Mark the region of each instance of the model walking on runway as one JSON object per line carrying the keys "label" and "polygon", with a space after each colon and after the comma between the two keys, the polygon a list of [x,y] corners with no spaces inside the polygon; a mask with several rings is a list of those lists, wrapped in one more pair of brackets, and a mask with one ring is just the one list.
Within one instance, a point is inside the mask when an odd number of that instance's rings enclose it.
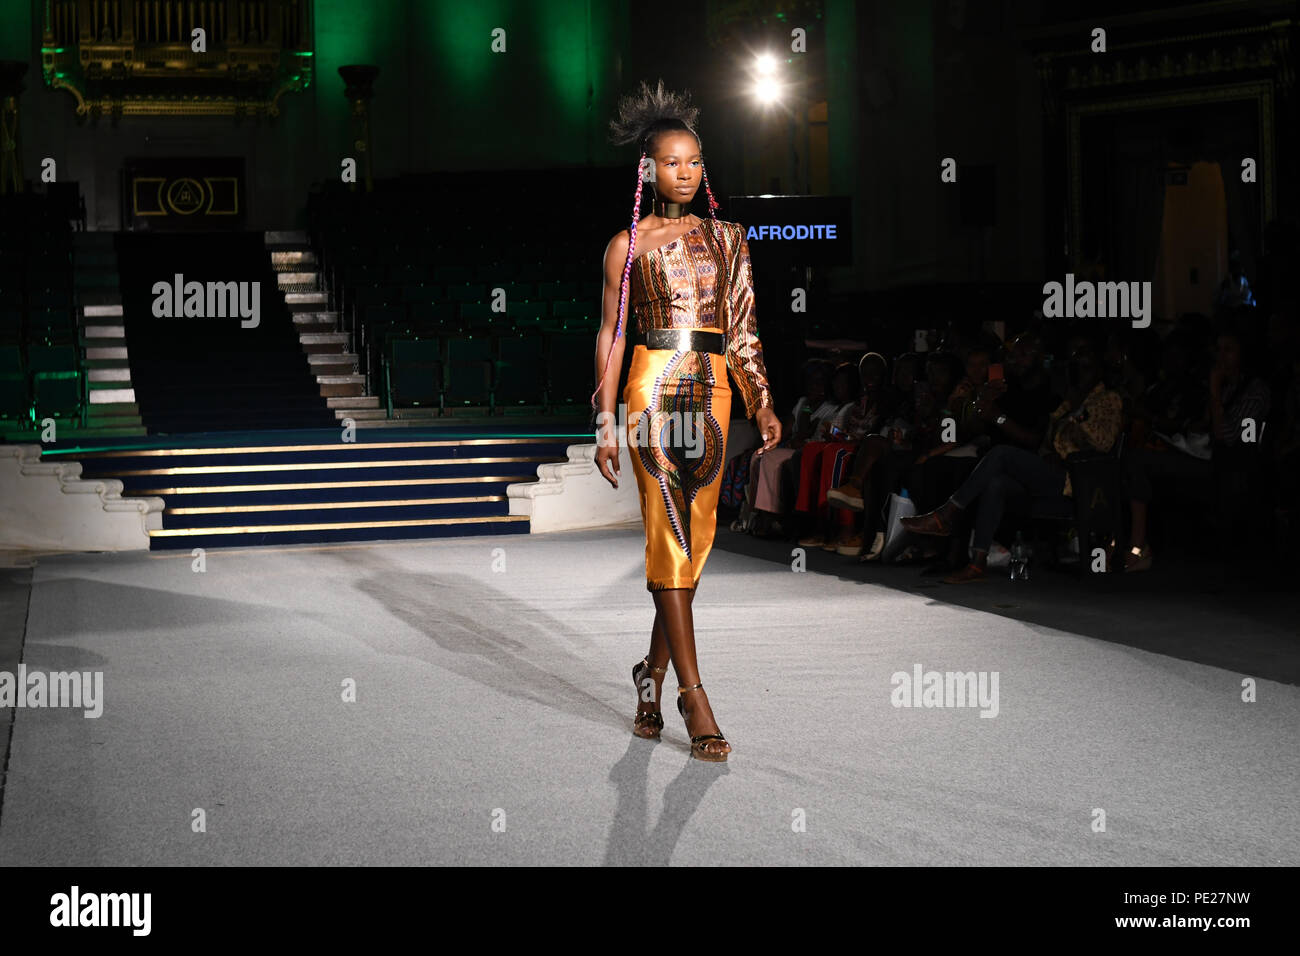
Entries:
{"label": "model walking on runway", "polygon": [[[620,477],[616,401],[629,293],[638,336],[624,393],[628,447],[638,487],[646,540],[646,578],[656,609],[648,655],[632,671],[640,699],[633,729],[638,736],[657,739],[664,725],[659,704],[663,676],[671,659],[678,681],[678,707],[686,724],[694,758],[724,762],[731,749],[716,722],[698,673],[691,604],[713,542],[732,397],[726,372],[733,374],[749,417],[755,418],[766,451],[781,439],[757,331],[749,250],[742,225],[717,220],[695,124],[699,113],[684,96],[665,91],[661,80],[654,91],[643,81],[639,92],[623,100],[611,128],[617,144],[635,143],[640,153],[632,225],[609,241],[604,258],[603,319],[596,346],[597,387],[592,399],[598,425],[596,466],[615,489]],[[710,223],[690,214],[689,206],[702,181],[709,199]],[[643,187],[650,183],[654,212],[639,219]]]}

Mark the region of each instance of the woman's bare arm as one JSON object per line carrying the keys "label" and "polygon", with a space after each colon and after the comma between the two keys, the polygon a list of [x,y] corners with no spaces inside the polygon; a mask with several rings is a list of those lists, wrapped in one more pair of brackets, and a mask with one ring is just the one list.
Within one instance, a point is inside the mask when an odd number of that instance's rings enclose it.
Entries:
{"label": "woman's bare arm", "polygon": [[[596,397],[598,429],[603,421],[611,430],[615,427],[617,415],[618,387],[624,353],[629,315],[625,314],[623,332],[616,341],[615,336],[618,319],[622,278],[627,259],[629,235],[625,229],[614,236],[607,245],[603,261],[602,319],[595,350],[595,381],[600,382],[603,373],[605,378]],[[627,309],[630,314],[630,300]],[[614,440],[612,434],[607,439]]]}

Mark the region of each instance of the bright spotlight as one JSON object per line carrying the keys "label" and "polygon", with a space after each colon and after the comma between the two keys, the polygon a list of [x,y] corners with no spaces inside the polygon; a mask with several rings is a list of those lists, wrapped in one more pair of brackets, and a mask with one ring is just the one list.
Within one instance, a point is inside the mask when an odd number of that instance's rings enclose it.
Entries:
{"label": "bright spotlight", "polygon": [[757,71],[760,75],[767,76],[771,75],[776,69],[777,64],[776,59],[772,54],[768,53],[758,54],[756,61],[756,67]]}
{"label": "bright spotlight", "polygon": [[765,77],[756,81],[753,90],[755,98],[761,103],[768,104],[774,103],[780,100],[781,90],[780,84],[773,78]]}

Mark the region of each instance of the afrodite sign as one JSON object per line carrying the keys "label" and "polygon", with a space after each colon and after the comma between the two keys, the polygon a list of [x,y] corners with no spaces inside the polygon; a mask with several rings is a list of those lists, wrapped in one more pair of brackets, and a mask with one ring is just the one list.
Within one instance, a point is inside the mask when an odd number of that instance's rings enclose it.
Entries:
{"label": "afrodite sign", "polygon": [[847,265],[852,264],[852,201],[848,196],[760,196],[731,197],[726,208],[728,218],[742,224],[755,264],[766,263],[770,268],[785,265],[822,266]]}
{"label": "afrodite sign", "polygon": [[766,225],[752,226],[748,227],[747,240],[780,240],[837,239],[837,223],[824,224],[792,225]]}

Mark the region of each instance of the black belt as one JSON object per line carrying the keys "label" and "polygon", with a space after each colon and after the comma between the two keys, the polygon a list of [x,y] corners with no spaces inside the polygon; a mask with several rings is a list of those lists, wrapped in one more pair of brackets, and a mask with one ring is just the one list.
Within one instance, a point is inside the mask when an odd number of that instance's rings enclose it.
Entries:
{"label": "black belt", "polygon": [[641,335],[636,336],[637,343],[645,345],[646,349],[708,352],[722,355],[726,353],[723,333],[694,329],[652,329]]}

